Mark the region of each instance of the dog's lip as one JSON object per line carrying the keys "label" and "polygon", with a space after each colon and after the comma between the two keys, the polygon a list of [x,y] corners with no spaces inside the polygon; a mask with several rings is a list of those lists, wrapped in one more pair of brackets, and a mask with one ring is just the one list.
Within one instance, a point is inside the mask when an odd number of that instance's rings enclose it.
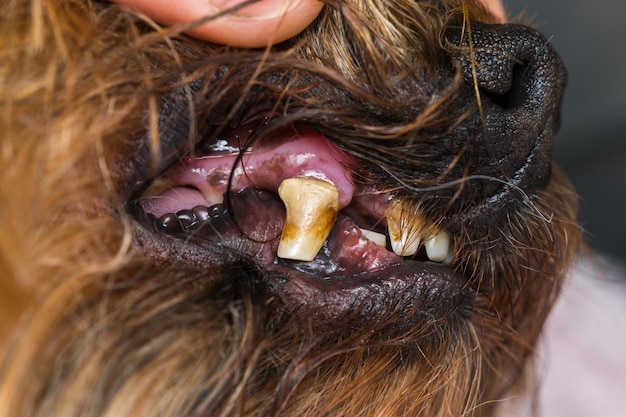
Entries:
{"label": "dog's lip", "polygon": [[291,311],[306,319],[313,320],[313,326],[323,326],[354,321],[355,326],[362,322],[369,322],[374,329],[384,321],[389,327],[379,329],[381,333],[406,331],[421,322],[434,322],[448,317],[472,298],[472,292],[466,285],[463,277],[448,268],[438,264],[413,261],[401,261],[396,264],[370,273],[352,276],[340,276],[323,280],[279,266],[274,269],[283,279],[270,276],[270,288]]}

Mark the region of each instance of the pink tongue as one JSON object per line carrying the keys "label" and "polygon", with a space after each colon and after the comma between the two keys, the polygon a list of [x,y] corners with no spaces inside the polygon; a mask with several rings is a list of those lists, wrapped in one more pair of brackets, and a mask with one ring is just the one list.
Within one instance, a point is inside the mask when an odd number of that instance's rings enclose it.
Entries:
{"label": "pink tongue", "polygon": [[[276,147],[247,151],[239,158],[238,151],[233,151],[230,144],[221,148],[226,150],[206,156],[185,158],[163,176],[177,187],[191,187],[197,189],[211,202],[218,196],[222,196],[227,190],[238,191],[249,186],[275,193],[283,179],[295,177],[309,177],[325,180],[338,188],[340,209],[348,205],[352,199],[354,191],[351,172],[355,165],[354,160],[325,138],[318,132],[306,126],[299,125],[277,131],[272,138],[272,143],[280,143]],[[176,190],[163,194],[163,198],[172,198],[172,192]],[[190,194],[180,193],[181,197],[190,198]],[[178,204],[164,204],[169,207],[178,207]],[[197,202],[197,195],[192,198],[195,206]],[[153,201],[153,206],[159,205],[158,201]],[[181,202],[180,206],[188,204]]]}
{"label": "pink tongue", "polygon": [[182,210],[190,209],[196,206],[210,206],[204,196],[197,190],[184,187],[177,187],[167,191],[160,195],[153,198],[146,198],[142,199],[142,206],[145,212],[152,214],[158,217],[168,213],[176,213]]}

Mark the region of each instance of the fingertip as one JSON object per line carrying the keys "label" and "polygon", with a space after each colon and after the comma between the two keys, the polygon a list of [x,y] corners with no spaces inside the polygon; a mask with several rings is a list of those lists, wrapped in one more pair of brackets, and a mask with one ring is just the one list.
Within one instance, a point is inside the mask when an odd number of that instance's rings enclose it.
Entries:
{"label": "fingertip", "polygon": [[[232,14],[217,18],[196,26],[186,32],[193,36],[210,42],[239,47],[262,47],[281,42],[294,36],[305,29],[320,14],[324,4],[317,0],[263,0],[237,10]],[[210,2],[206,0],[181,0],[174,3],[168,0],[114,0],[119,4],[123,4],[148,16],[158,22],[169,26],[194,22],[217,14],[221,11],[226,10],[243,2],[245,0],[214,0]]]}
{"label": "fingertip", "polygon": [[494,17],[500,23],[506,23],[508,19],[507,20],[507,15],[504,4],[502,0],[481,0],[486,8]]}
{"label": "fingertip", "polygon": [[193,29],[189,33],[199,38],[216,43],[232,46],[253,48],[258,47],[264,47],[284,41],[298,34],[313,22],[323,8],[323,3],[317,0],[265,0],[242,9],[235,14],[229,15]]}

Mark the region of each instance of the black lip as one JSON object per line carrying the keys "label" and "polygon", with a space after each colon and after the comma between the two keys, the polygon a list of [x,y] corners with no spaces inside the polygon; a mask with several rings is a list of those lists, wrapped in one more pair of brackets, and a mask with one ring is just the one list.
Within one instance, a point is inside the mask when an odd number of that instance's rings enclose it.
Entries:
{"label": "black lip", "polygon": [[[364,322],[370,323],[373,330],[389,336],[391,331],[401,333],[416,327],[418,323],[433,325],[444,320],[461,311],[463,306],[471,305],[474,293],[461,283],[458,276],[448,269],[415,261],[404,261],[403,263],[366,276],[337,277],[323,281],[280,267],[272,268],[281,278],[272,276],[268,281],[270,291],[280,298],[289,311],[321,327],[325,327],[330,324],[343,325],[350,322],[354,327]],[[384,322],[383,328],[376,328]]]}

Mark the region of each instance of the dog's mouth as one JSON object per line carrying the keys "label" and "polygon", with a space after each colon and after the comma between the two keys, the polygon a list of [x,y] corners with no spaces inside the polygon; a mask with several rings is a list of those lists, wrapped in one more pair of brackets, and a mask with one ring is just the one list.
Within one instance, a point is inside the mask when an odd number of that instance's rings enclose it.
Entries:
{"label": "dog's mouth", "polygon": [[[313,128],[303,124],[289,124],[272,130],[248,145],[260,124],[266,125],[271,116],[264,116],[237,128],[227,128],[210,144],[184,157],[151,183],[138,200],[136,210],[145,227],[156,234],[213,252],[230,253],[224,263],[246,263],[263,272],[259,274],[263,283],[292,309],[318,318],[333,319],[411,310],[424,312],[434,306],[450,310],[458,305],[466,280],[454,270],[454,245],[450,232],[426,219],[413,204],[407,204],[370,174],[367,168]],[[209,264],[214,259],[208,254]]]}

